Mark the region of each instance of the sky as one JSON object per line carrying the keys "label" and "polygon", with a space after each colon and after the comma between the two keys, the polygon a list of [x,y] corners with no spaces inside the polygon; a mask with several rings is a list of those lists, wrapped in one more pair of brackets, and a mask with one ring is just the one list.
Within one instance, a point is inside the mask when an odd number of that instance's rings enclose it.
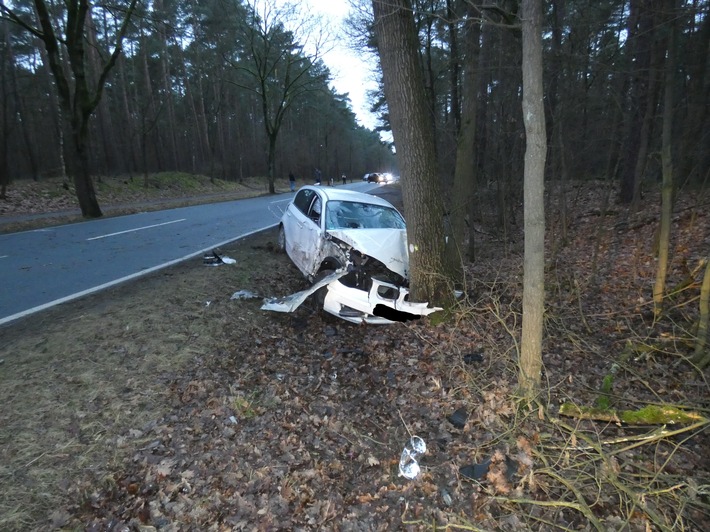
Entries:
{"label": "sky", "polygon": [[377,83],[372,71],[372,67],[367,64],[362,57],[348,49],[347,38],[337,38],[344,33],[339,28],[350,11],[349,0],[301,0],[304,4],[309,4],[312,12],[319,15],[328,22],[329,29],[333,32],[335,39],[334,47],[323,58],[333,77],[332,85],[337,92],[341,94],[348,93],[352,104],[352,108],[358,119],[360,124],[371,129],[376,126],[376,117],[369,112],[366,91],[377,89]]}

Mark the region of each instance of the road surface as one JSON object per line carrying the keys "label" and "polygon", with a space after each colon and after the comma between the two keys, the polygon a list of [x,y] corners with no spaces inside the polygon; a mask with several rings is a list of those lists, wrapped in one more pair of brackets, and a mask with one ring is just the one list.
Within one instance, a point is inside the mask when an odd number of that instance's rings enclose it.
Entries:
{"label": "road surface", "polygon": [[[235,240],[274,226],[294,193],[276,195],[101,219],[23,232],[0,235],[0,326],[45,309],[101,290],[203,254]],[[345,187],[361,191],[376,189],[377,185],[355,182]]]}

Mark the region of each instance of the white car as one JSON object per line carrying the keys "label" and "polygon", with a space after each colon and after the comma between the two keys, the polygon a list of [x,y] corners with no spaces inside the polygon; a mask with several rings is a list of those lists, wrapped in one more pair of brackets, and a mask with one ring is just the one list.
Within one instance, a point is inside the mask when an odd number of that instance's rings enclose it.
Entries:
{"label": "white car", "polygon": [[278,246],[284,250],[298,268],[313,284],[311,289],[283,298],[266,301],[262,309],[286,312],[294,311],[310,294],[317,293],[325,311],[354,323],[386,323],[415,319],[441,309],[429,307],[427,303],[414,303],[409,301],[408,280],[408,260],[406,226],[403,217],[390,203],[379,197],[340,188],[305,186],[299,190],[283,215],[279,227]]}

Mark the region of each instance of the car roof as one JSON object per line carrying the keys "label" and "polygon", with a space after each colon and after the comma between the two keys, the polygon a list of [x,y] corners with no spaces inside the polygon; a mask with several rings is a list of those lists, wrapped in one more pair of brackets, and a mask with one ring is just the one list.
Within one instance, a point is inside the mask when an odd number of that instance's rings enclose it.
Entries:
{"label": "car roof", "polygon": [[394,208],[392,204],[385,200],[379,197],[374,195],[341,188],[314,186],[307,185],[301,188],[311,189],[317,192],[328,201],[346,201],[366,203]]}

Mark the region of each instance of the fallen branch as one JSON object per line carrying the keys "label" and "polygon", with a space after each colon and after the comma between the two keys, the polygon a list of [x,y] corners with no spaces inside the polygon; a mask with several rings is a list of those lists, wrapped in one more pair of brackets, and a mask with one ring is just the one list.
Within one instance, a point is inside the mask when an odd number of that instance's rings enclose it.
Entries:
{"label": "fallen branch", "polygon": [[579,406],[572,403],[563,403],[560,408],[560,415],[582,419],[613,422],[619,424],[623,423],[631,425],[680,424],[694,423],[700,421],[707,421],[705,417],[696,412],[688,411],[674,405],[650,405],[638,410],[626,410],[604,409],[596,407],[589,407]]}

